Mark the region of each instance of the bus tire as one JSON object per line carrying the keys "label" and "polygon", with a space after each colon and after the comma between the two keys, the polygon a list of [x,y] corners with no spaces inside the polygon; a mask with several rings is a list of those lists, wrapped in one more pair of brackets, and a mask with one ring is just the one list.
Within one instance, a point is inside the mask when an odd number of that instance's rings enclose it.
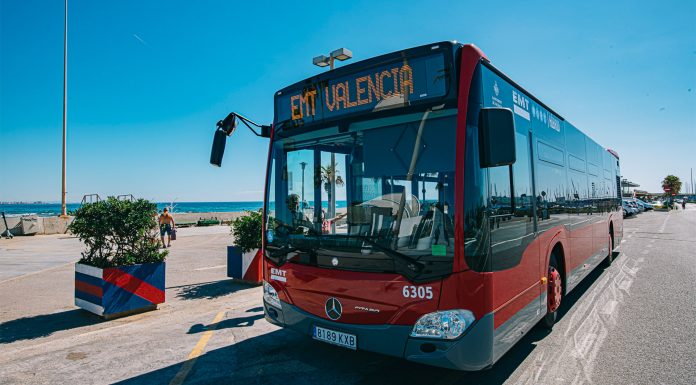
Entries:
{"label": "bus tire", "polygon": [[613,233],[610,233],[608,238],[609,244],[609,248],[608,253],[606,257],[603,261],[604,268],[605,267],[609,267],[612,265],[614,258],[613,250],[614,248],[614,238]]}
{"label": "bus tire", "polygon": [[550,258],[548,269],[547,292],[547,312],[540,322],[541,326],[546,329],[551,330],[556,322],[558,310],[563,296],[562,281],[562,277],[558,269],[559,265],[556,257],[553,253]]}

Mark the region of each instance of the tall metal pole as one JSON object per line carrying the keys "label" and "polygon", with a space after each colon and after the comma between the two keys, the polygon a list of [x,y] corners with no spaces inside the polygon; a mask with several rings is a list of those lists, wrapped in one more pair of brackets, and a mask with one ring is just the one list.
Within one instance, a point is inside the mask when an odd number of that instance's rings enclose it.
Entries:
{"label": "tall metal pole", "polygon": [[[335,152],[331,152],[331,157],[330,159],[332,172],[330,178],[330,191],[331,197],[329,200],[328,216],[332,219],[336,217],[336,196],[335,198],[336,190],[336,171],[335,156]],[[329,57],[330,65],[330,70],[334,70],[334,57],[330,53]],[[332,234],[336,234],[336,229],[335,220],[332,220],[330,230]]]}
{"label": "tall metal pole", "polygon": [[65,0],[64,23],[64,71],[63,94],[63,120],[62,143],[62,182],[61,205],[61,217],[67,217],[66,204],[66,144],[67,122],[67,64],[68,32],[68,0]]}
{"label": "tall metal pole", "polygon": [[306,162],[300,162],[300,163],[302,170],[302,178],[301,197],[301,209],[304,209],[305,193],[305,168],[308,163]]}
{"label": "tall metal pole", "polygon": [[[336,217],[336,172],[337,172],[335,160],[335,152],[331,152],[331,164],[332,172],[330,178],[330,184],[331,198],[329,204],[329,215],[332,219]],[[336,222],[334,219],[331,223],[331,233],[335,235],[336,229]]]}

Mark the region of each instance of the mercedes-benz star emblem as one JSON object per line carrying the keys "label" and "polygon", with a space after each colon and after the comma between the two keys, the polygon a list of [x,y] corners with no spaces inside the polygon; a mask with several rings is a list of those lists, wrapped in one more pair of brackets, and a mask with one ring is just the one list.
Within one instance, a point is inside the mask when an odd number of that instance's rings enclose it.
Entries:
{"label": "mercedes-benz star emblem", "polygon": [[331,297],[326,301],[325,306],[325,311],[327,315],[331,320],[335,320],[339,319],[342,313],[342,305],[338,299]]}
{"label": "mercedes-benz star emblem", "polygon": [[335,257],[333,257],[331,261],[332,265],[334,266],[338,266],[339,262],[339,260]]}

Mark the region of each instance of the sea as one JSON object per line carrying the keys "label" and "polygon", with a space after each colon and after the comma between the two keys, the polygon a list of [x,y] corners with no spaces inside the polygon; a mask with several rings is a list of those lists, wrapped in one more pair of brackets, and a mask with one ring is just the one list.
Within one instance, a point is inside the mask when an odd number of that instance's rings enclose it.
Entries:
{"label": "sea", "polygon": [[[263,201],[250,201],[246,202],[167,202],[157,202],[158,212],[167,206],[173,213],[220,212],[241,212],[247,210],[257,210],[263,208]],[[0,204],[0,212],[5,212],[6,216],[12,216],[35,215],[45,217],[59,215],[61,210],[61,203],[22,203],[16,204]],[[77,210],[82,205],[79,203],[68,203],[65,208],[69,212]]]}
{"label": "sea", "polygon": [[[245,202],[161,202],[156,203],[159,211],[166,207],[173,213],[223,212],[232,212],[255,211],[263,208],[263,201],[247,201]],[[7,217],[15,216],[34,215],[45,217],[60,215],[61,203],[0,203],[0,212],[4,212]],[[78,209],[82,205],[79,203],[68,203],[66,209],[69,213]],[[346,202],[338,200],[336,206],[342,208],[346,207]],[[323,202],[323,207],[327,206],[326,202]]]}

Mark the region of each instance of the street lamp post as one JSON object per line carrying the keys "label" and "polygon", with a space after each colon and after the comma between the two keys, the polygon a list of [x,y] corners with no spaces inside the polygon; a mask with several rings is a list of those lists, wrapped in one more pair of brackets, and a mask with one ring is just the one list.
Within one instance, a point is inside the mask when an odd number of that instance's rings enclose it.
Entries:
{"label": "street lamp post", "polygon": [[64,15],[64,66],[63,99],[63,119],[62,142],[62,181],[61,204],[61,217],[67,217],[66,206],[66,144],[67,122],[67,55],[68,33],[68,0],[65,0],[64,4],[65,8]]}
{"label": "street lamp post", "polygon": [[302,209],[304,209],[305,195],[305,168],[307,164],[307,162],[302,161],[304,162],[300,162],[300,163],[302,170],[302,177],[301,196],[301,205]]}
{"label": "street lamp post", "polygon": [[[330,70],[334,69],[334,60],[344,61],[352,58],[352,51],[346,48],[340,48],[331,52],[328,57],[324,55],[321,55],[313,58],[313,64],[322,67],[329,66]],[[328,211],[328,216],[334,219],[335,215],[336,189],[335,183],[336,175],[335,153],[331,152],[331,162],[330,164],[332,172],[328,176],[330,180],[330,199]],[[331,226],[331,232],[335,234],[335,223],[333,220]]]}
{"label": "street lamp post", "polygon": [[339,49],[332,51],[329,56],[321,55],[313,58],[313,64],[320,67],[324,67],[329,66],[332,71],[334,68],[334,62],[336,59],[340,61],[344,61],[352,58],[352,51],[346,48],[339,48]]}

